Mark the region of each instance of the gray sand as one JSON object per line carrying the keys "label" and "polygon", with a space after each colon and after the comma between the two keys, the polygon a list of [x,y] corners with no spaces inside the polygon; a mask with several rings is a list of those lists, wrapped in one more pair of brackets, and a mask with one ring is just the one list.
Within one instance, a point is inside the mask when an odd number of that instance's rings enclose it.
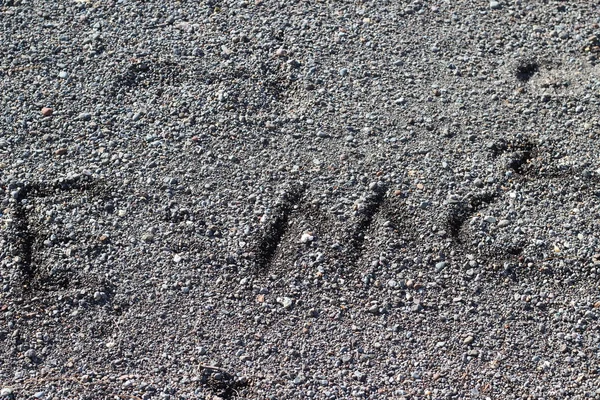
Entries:
{"label": "gray sand", "polygon": [[600,139],[599,134],[600,68],[600,7],[591,1],[187,1],[0,1],[0,399],[600,399]]}

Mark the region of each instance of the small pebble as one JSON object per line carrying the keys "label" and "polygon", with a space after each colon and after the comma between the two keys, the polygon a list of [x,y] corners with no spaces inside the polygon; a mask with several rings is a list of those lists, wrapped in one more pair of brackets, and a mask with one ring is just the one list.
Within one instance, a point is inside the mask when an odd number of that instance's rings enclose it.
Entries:
{"label": "small pebble", "polygon": [[275,55],[278,57],[284,57],[288,55],[288,51],[283,48],[280,48],[276,50]]}
{"label": "small pebble", "polygon": [[568,352],[568,346],[564,343],[560,345],[559,350],[561,353],[565,353]]}
{"label": "small pebble", "polygon": [[447,265],[445,261],[440,262],[436,263],[435,267],[435,271],[438,273],[442,271],[446,266]]}
{"label": "small pebble", "polygon": [[93,296],[94,300],[97,302],[104,300],[106,298],[106,294],[105,293],[100,291],[96,291]]}
{"label": "small pebble", "polygon": [[43,107],[41,110],[41,114],[44,116],[51,116],[53,113],[53,109],[48,107]]}
{"label": "small pebble", "polygon": [[277,302],[282,305],[285,309],[290,309],[293,305],[293,299],[289,297],[279,297],[278,299],[277,297]]}
{"label": "small pebble", "polygon": [[151,233],[147,232],[147,233],[142,234],[141,239],[143,242],[150,243],[154,241],[154,235]]}
{"label": "small pebble", "polygon": [[302,243],[306,243],[311,242],[314,240],[314,236],[309,233],[305,233],[307,232],[303,233],[300,239],[301,244]]}
{"label": "small pebble", "polygon": [[86,112],[84,112],[79,114],[78,119],[82,121],[87,121],[91,120],[91,114]]}

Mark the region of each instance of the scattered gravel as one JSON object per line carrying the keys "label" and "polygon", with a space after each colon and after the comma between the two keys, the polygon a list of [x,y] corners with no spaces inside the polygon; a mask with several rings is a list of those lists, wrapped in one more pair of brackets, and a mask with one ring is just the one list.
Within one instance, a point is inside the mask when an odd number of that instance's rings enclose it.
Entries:
{"label": "scattered gravel", "polygon": [[600,8],[592,2],[536,1],[293,2],[249,1],[162,2],[105,1],[33,2],[1,1],[0,96],[0,340],[4,362],[0,363],[1,398],[271,399],[298,398],[451,398],[599,398],[600,362],[600,160],[600,69]]}

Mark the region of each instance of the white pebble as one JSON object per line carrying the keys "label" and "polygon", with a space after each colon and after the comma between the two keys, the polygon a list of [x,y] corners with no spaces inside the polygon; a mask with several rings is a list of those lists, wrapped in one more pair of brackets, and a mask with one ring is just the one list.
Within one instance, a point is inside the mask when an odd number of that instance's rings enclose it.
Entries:
{"label": "white pebble", "polygon": [[300,239],[300,242],[303,243],[311,242],[314,240],[314,236],[309,233],[305,233],[307,232],[303,233]]}

